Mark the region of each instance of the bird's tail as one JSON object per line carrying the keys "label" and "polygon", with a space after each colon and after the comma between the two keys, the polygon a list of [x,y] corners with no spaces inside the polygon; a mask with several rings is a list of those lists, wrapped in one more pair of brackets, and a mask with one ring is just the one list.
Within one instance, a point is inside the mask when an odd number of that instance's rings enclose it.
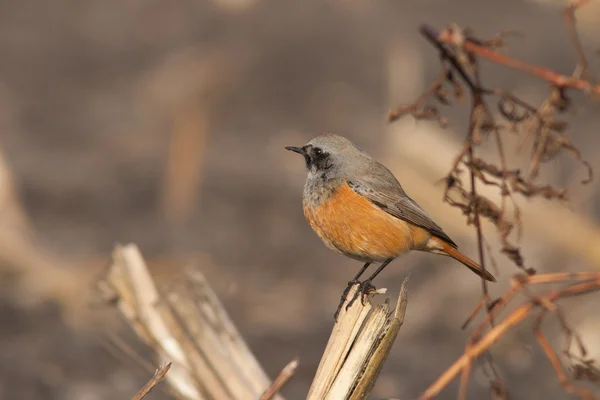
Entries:
{"label": "bird's tail", "polygon": [[441,243],[442,251],[447,255],[455,259],[463,264],[479,276],[489,281],[495,282],[496,280],[492,274],[485,270],[477,263],[446,242],[439,240]]}

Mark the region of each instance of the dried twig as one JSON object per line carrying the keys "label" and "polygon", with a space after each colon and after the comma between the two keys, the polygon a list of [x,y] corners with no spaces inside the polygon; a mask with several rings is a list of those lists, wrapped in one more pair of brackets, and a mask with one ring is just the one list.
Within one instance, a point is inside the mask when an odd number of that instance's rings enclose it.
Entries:
{"label": "dried twig", "polygon": [[285,385],[294,375],[299,363],[298,359],[294,359],[284,367],[275,379],[271,384],[265,391],[261,396],[259,400],[271,400]]}
{"label": "dried twig", "polygon": [[168,362],[157,369],[154,374],[152,378],[142,387],[138,393],[132,397],[132,400],[140,400],[144,398],[159,382],[163,378],[170,368],[172,363]]}
{"label": "dried twig", "polygon": [[538,317],[535,325],[534,332],[537,340],[551,364],[557,376],[559,382],[567,392],[587,400],[595,400],[596,398],[589,390],[573,385],[567,377],[562,367],[557,355],[541,330],[541,322],[546,312],[542,311]]}
{"label": "dried twig", "polygon": [[590,80],[594,79],[589,69],[589,65],[576,28],[575,19],[575,11],[579,8],[587,4],[591,0],[577,0],[571,2],[571,4],[566,7],[563,13],[565,19],[568,32],[573,47],[578,58],[578,63],[580,68],[577,75],[581,76],[585,79]]}
{"label": "dried twig", "polygon": [[[500,34],[490,40],[476,39],[469,30],[452,25],[439,32],[427,25],[421,25],[420,33],[439,52],[441,69],[431,86],[412,104],[401,106],[389,112],[389,120],[393,121],[408,113],[416,118],[438,121],[442,127],[447,122],[436,104],[446,105],[455,100],[463,102],[465,93],[471,98],[470,120],[461,151],[456,157],[445,179],[444,201],[462,211],[476,231],[480,264],[485,270],[486,241],[481,230],[481,220],[485,219],[496,227],[503,253],[527,275],[516,275],[512,280],[513,287],[501,298],[491,302],[486,282],[482,282],[482,298],[464,324],[465,328],[486,305],[487,314],[484,320],[473,332],[462,356],[423,394],[422,398],[430,398],[440,392],[458,373],[462,373],[458,397],[465,398],[473,360],[482,354],[508,330],[529,316],[532,310],[539,308],[557,315],[569,340],[579,337],[565,322],[563,314],[555,303],[558,298],[597,290],[600,280],[597,274],[584,281],[585,274],[569,275],[546,274],[536,277],[534,268],[526,267],[519,248],[510,239],[515,227],[519,239],[522,232],[521,211],[515,200],[517,196],[542,198],[564,202],[568,201],[567,190],[536,182],[542,164],[554,159],[562,152],[568,153],[587,169],[588,177],[581,182],[588,183],[592,178],[591,165],[583,159],[579,150],[564,134],[568,126],[559,116],[572,105],[566,93],[567,89],[578,89],[594,95],[600,95],[600,86],[593,81],[575,26],[574,12],[590,0],[577,0],[565,8],[564,15],[569,35],[578,58],[578,68],[573,76],[565,76],[545,68],[529,64],[497,52],[497,48],[504,47],[505,34]],[[526,72],[545,80],[551,85],[549,97],[539,106],[535,106],[500,88],[488,88],[481,82],[479,61],[481,57],[506,67]],[[505,131],[522,135],[522,142],[527,138],[533,138],[530,166],[527,176],[517,169],[510,169],[507,164],[503,140]],[[558,363],[555,352],[547,344],[539,328],[536,336],[556,371],[559,380],[566,391],[587,399],[589,392],[583,391],[570,384]],[[528,287],[543,282],[565,283],[573,279],[580,280],[566,289],[537,296]],[[492,133],[500,162],[496,165],[476,155],[476,148],[488,140]],[[529,300],[497,323],[495,319],[517,293],[525,294]],[[501,201],[497,203],[485,197],[479,189],[480,185],[498,189]],[[593,360],[573,364],[573,370],[586,369],[579,376],[594,376]],[[490,383],[495,396],[505,396],[506,391],[501,380],[496,376]],[[497,101],[498,115],[493,114],[490,100]],[[487,352],[485,360],[494,370],[492,357]],[[513,205],[512,217],[508,215],[508,204]],[[464,181],[465,167],[470,180]],[[568,346],[564,354],[570,355]]]}
{"label": "dried twig", "polygon": [[530,303],[518,308],[502,321],[495,326],[482,340],[470,347],[468,352],[466,352],[433,383],[419,398],[423,400],[432,398],[435,396],[466,367],[470,366],[472,360],[476,358],[502,337],[504,333],[527,317],[533,307]]}
{"label": "dried twig", "polygon": [[[562,289],[552,290],[543,295],[528,301],[518,307],[500,321],[483,336],[479,336],[483,329],[490,326],[491,316],[496,315],[503,309],[519,290],[530,284],[536,284],[536,277],[524,276],[515,277],[515,286],[511,288],[490,312],[485,320],[471,336],[470,341],[464,354],[454,363],[421,395],[420,400],[430,399],[440,393],[442,389],[460,373],[470,367],[472,360],[474,360],[495,343],[510,329],[531,315],[532,311],[540,307],[545,303],[553,303],[560,299],[589,293],[600,290],[600,272],[580,275],[572,274],[568,278],[576,277],[581,278]],[[542,282],[558,281],[556,274],[549,274],[553,276],[543,277]],[[530,282],[528,278],[534,278]]]}
{"label": "dried twig", "polygon": [[563,75],[557,73],[551,70],[526,63],[512,58],[477,43],[472,40],[466,38],[460,42],[457,40],[456,36],[447,31],[438,32],[434,29],[424,24],[421,28],[421,33],[435,37],[442,43],[451,45],[460,46],[470,53],[483,57],[496,63],[504,65],[508,67],[526,72],[549,82],[559,88],[573,88],[600,95],[600,85],[595,85],[586,80]]}

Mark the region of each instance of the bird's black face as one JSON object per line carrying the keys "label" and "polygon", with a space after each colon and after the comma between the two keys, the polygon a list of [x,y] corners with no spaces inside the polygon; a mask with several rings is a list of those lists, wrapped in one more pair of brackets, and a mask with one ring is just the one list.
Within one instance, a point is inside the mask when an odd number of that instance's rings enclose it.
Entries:
{"label": "bird's black face", "polygon": [[302,147],[296,147],[290,146],[285,148],[288,150],[293,151],[300,154],[304,156],[306,164],[306,168],[310,170],[314,168],[317,171],[325,170],[331,168],[332,164],[330,154],[319,147],[314,146],[309,144]]}

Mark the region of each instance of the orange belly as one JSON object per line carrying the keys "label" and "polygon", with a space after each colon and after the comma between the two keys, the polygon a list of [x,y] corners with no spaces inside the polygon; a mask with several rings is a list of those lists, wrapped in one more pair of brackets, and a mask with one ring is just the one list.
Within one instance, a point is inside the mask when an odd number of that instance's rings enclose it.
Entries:
{"label": "orange belly", "polygon": [[332,249],[355,259],[363,261],[381,261],[399,256],[411,250],[423,247],[429,240],[431,236],[426,230],[399,219],[387,213],[362,196],[353,191],[345,182],[336,193],[317,207],[312,207],[308,204],[304,204],[304,213],[311,226],[327,246]]}

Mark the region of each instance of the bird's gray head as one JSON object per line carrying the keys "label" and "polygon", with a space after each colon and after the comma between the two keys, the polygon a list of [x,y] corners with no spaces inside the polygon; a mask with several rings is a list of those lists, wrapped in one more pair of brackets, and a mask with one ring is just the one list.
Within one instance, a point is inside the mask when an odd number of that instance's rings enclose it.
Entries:
{"label": "bird's gray head", "polygon": [[302,147],[296,147],[290,146],[285,149],[304,155],[309,178],[318,175],[326,174],[332,178],[336,176],[351,173],[351,170],[365,159],[370,157],[360,150],[349,140],[341,136],[330,134],[324,134],[316,137],[312,139]]}

